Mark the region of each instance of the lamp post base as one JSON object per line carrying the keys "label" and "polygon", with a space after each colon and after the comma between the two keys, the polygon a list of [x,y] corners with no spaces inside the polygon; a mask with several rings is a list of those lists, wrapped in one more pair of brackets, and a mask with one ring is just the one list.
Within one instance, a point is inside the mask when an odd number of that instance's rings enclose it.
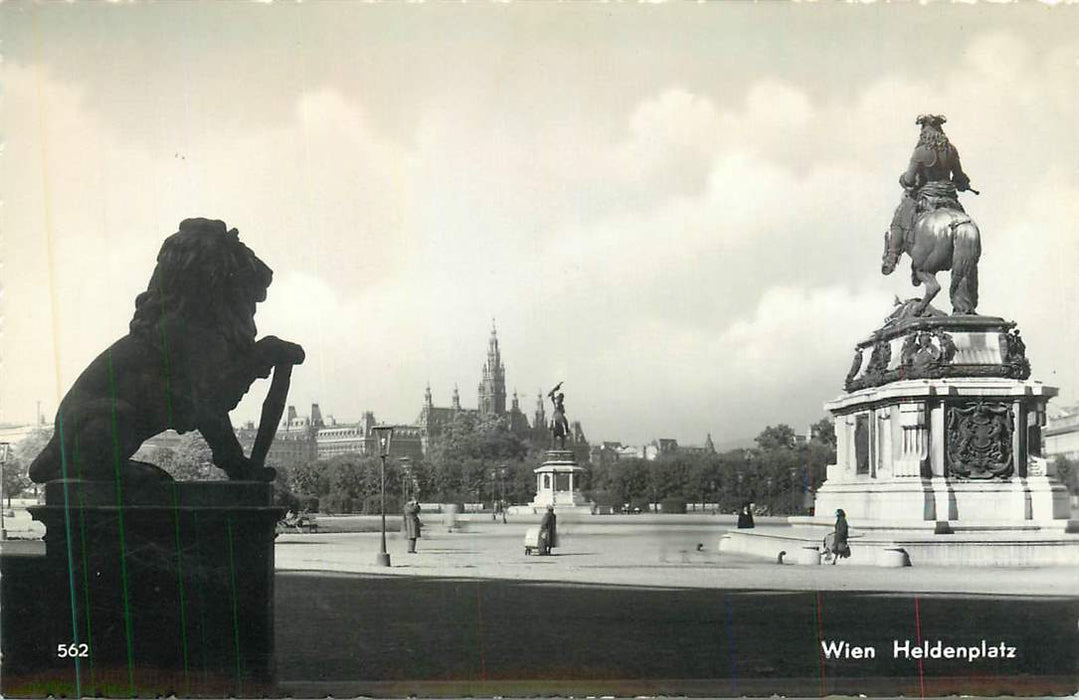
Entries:
{"label": "lamp post base", "polygon": [[376,557],[376,565],[388,567],[390,566],[390,555],[385,552],[379,552]]}

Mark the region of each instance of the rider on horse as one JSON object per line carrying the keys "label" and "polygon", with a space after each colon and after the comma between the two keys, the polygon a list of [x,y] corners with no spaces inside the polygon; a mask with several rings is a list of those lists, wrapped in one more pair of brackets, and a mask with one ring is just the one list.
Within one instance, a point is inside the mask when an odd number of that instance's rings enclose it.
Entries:
{"label": "rider on horse", "polygon": [[559,382],[547,395],[552,401],[554,409],[551,425],[552,436],[559,442],[559,449],[565,449],[565,439],[569,435],[570,429],[569,423],[565,415],[564,402],[564,393],[559,391],[563,382]]}
{"label": "rider on horse", "polygon": [[904,197],[894,213],[889,239],[891,251],[898,257],[904,249],[905,243],[911,234],[917,217],[921,214],[943,208],[964,212],[957,198],[957,192],[970,190],[970,179],[962,170],[958,152],[943,132],[942,125],[947,121],[943,115],[920,115],[915,122],[921,126],[921,133],[907,169],[900,177],[899,181],[904,190]]}

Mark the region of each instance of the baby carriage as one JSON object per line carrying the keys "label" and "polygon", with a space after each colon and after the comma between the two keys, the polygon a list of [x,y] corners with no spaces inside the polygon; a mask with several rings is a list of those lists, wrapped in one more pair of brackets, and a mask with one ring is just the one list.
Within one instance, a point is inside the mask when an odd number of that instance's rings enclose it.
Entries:
{"label": "baby carriage", "polygon": [[849,545],[845,542],[837,547],[835,541],[837,536],[832,532],[826,535],[823,541],[823,550],[825,562],[830,560],[833,566],[839,558],[848,558],[851,554]]}
{"label": "baby carriage", "polygon": [[541,531],[539,527],[533,527],[526,530],[524,541],[525,555],[529,555],[535,552],[542,553],[544,548],[541,536]]}

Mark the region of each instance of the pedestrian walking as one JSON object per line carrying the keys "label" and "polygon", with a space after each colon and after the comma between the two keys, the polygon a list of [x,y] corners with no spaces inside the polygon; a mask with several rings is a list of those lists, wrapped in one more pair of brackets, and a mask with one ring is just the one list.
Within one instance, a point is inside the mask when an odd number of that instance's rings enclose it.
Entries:
{"label": "pedestrian walking", "polygon": [[550,555],[552,548],[558,546],[557,538],[556,521],[553,505],[548,505],[547,510],[542,519],[540,525],[541,554]]}
{"label": "pedestrian walking", "polygon": [[418,517],[420,509],[417,501],[412,500],[405,505],[403,513],[404,521],[404,529],[405,535],[408,540],[408,553],[416,553],[416,540],[421,537],[422,524]]}
{"label": "pedestrian walking", "polygon": [[832,556],[832,563],[834,566],[839,558],[848,558],[851,554],[848,542],[849,529],[844,510],[836,509],[836,522],[834,531],[832,534],[832,540],[828,549]]}
{"label": "pedestrian walking", "polygon": [[755,526],[752,510],[754,505],[749,501],[745,501],[739,511],[737,523],[737,528],[744,529],[754,528]]}

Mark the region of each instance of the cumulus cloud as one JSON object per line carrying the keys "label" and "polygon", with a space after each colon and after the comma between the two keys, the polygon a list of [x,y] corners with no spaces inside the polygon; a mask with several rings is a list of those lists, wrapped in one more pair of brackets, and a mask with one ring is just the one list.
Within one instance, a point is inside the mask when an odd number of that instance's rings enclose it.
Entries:
{"label": "cumulus cloud", "polygon": [[855,344],[869,335],[868,330],[878,327],[882,319],[882,310],[887,310],[890,302],[885,291],[855,292],[847,287],[832,287],[804,289],[781,286],[767,289],[753,313],[734,321],[719,338],[720,354],[729,358],[728,367],[747,389],[763,390],[772,395],[776,389],[794,386],[805,381],[806,376],[821,373],[826,366],[837,378],[845,368],[836,365],[835,358],[849,353]]}
{"label": "cumulus cloud", "polygon": [[[1076,43],[1040,46],[1034,33],[1005,29],[970,38],[957,67],[920,71],[888,66],[850,84],[835,83],[820,64],[816,75],[801,78],[781,61],[744,62],[739,83],[687,78],[712,53],[669,50],[638,80],[639,65],[571,63],[577,73],[550,75],[549,50],[517,45],[500,48],[526,80],[497,61],[393,62],[377,46],[357,49],[362,60],[319,47],[305,48],[307,81],[255,75],[236,90],[247,118],[265,103],[268,115],[238,130],[230,107],[192,96],[203,108],[186,117],[153,109],[154,84],[126,94],[148,115],[136,133],[74,75],[51,74],[48,65],[5,62],[4,269],[3,407],[12,416],[32,412],[34,400],[55,398],[93,355],[125,330],[134,296],[145,286],[160,240],[188,215],[224,218],[275,269],[275,283],[257,318],[260,331],[301,341],[310,359],[294,377],[292,399],[301,406],[314,400],[342,420],[369,409],[395,422],[414,418],[427,380],[442,404],[456,382],[466,405],[473,403],[492,316],[497,319],[509,380],[530,412],[536,390],[566,379],[571,418],[582,420],[590,438],[641,442],[663,434],[691,441],[750,437],[766,423],[811,421],[839,389],[854,344],[880,322],[895,295],[914,296],[903,275],[879,276],[883,232],[900,193],[896,181],[917,135],[912,119],[922,111],[943,112],[982,198],[963,198],[985,235],[982,311],[1018,319],[1036,365],[1068,387],[1079,383],[1070,351],[1079,337],[1058,319],[1075,316],[1079,185],[1074,167],[1076,102],[1065,98],[1075,75]],[[14,314],[52,297],[54,318]],[[850,61],[877,61],[871,48],[854,41]],[[198,64],[190,64],[192,86],[214,81]],[[52,234],[55,285],[49,288],[48,235]],[[49,351],[55,327],[61,352],[58,370]],[[237,412],[255,418],[258,391]],[[374,100],[371,86],[394,82]]]}

